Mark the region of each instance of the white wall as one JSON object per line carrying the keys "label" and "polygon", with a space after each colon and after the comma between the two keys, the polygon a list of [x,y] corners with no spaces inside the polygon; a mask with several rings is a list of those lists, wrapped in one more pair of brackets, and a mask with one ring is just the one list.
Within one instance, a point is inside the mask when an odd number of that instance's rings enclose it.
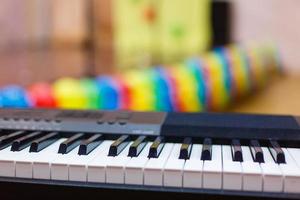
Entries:
{"label": "white wall", "polygon": [[296,71],[300,72],[300,0],[229,0],[232,2],[233,10],[233,39],[236,41],[245,43],[253,41],[274,41],[280,48],[284,65],[291,72]]}

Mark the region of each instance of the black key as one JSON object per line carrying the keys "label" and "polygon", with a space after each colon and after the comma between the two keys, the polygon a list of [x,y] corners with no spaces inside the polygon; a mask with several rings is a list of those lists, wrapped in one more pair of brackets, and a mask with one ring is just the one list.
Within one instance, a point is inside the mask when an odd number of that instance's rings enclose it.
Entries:
{"label": "black key", "polygon": [[60,144],[59,148],[58,153],[64,154],[68,153],[72,150],[79,145],[84,136],[84,134],[83,133],[80,133],[76,134],[69,138],[65,141]]}
{"label": "black key", "polygon": [[280,164],[282,163],[286,163],[285,158],[284,152],[283,151],[277,141],[273,140],[270,140],[270,143],[269,150],[272,156],[276,163]]}
{"label": "black key", "polygon": [[13,141],[11,148],[11,151],[20,151],[25,148],[31,145],[32,141],[34,141],[36,138],[41,137],[42,133],[43,135],[44,133],[37,131],[39,132],[34,132],[23,136]]}
{"label": "black key", "polygon": [[14,140],[21,137],[25,135],[27,133],[24,131],[17,131],[15,132],[14,132],[8,135],[2,136],[0,139],[0,150],[1,150],[11,145]]}
{"label": "black key", "polygon": [[146,136],[139,136],[132,144],[129,149],[129,151],[128,156],[131,157],[137,157],[143,149],[147,143],[146,144],[145,138],[146,140]]}
{"label": "black key", "polygon": [[203,142],[202,154],[201,155],[201,160],[211,160],[212,158],[212,140],[209,138],[205,138]]}
{"label": "black key", "polygon": [[241,145],[239,141],[240,140],[235,139],[233,141],[232,139],[231,149],[232,153],[233,161],[242,162],[243,162],[243,158]]}
{"label": "black key", "polygon": [[253,162],[264,163],[264,158],[262,149],[258,141],[256,140],[251,140],[250,143],[250,149],[252,156],[254,160],[255,161]]}
{"label": "black key", "polygon": [[124,148],[128,145],[129,141],[129,137],[128,135],[124,135],[120,137],[110,146],[108,157],[109,156],[116,156],[120,154]]}
{"label": "black key", "polygon": [[150,147],[149,151],[148,158],[158,158],[165,144],[164,141],[164,137],[158,136],[154,141]]}
{"label": "black key", "polygon": [[81,155],[87,155],[103,142],[103,135],[101,134],[97,134],[95,135],[94,135],[87,139],[82,141],[80,144],[78,154]]}
{"label": "black key", "polygon": [[192,138],[188,137],[186,138],[185,138],[181,146],[180,151],[179,159],[189,159],[191,153],[192,145]]}
{"label": "black key", "polygon": [[56,132],[52,132],[54,133],[50,133],[44,136],[33,141],[31,144],[29,152],[38,152],[42,150],[52,144],[56,141],[58,137],[58,133]]}

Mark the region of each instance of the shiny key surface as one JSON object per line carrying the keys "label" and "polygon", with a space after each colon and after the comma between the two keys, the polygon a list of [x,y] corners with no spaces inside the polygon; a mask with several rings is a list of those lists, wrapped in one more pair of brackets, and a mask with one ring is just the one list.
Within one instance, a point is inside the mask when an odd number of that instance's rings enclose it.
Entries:
{"label": "shiny key surface", "polygon": [[261,147],[259,142],[256,140],[251,140],[250,143],[250,147],[251,153],[253,157],[255,162],[262,163],[264,162],[264,154]]}
{"label": "shiny key surface", "polygon": [[55,142],[58,138],[58,133],[56,132],[52,132],[54,133],[50,133],[42,137],[35,140],[31,143],[30,150],[28,151],[33,152],[38,152]]}
{"label": "shiny key surface", "polygon": [[22,137],[17,139],[13,141],[11,148],[11,151],[19,151],[29,146],[30,146],[33,141],[34,140],[39,137],[41,137],[43,133],[38,131],[36,132],[34,132],[27,135],[22,136]]}
{"label": "shiny key surface", "polygon": [[242,150],[241,145],[239,140],[235,139],[233,141],[232,139],[231,149],[233,158],[233,162],[234,161],[242,162],[243,160]]}
{"label": "shiny key surface", "polygon": [[26,134],[26,131],[17,131],[12,133],[11,133],[7,135],[2,136],[0,139],[0,150],[5,148],[11,145],[11,144],[14,140],[23,136]]}
{"label": "shiny key surface", "polygon": [[124,149],[128,144],[129,142],[129,136],[127,135],[123,135],[120,137],[110,146],[109,153],[108,155],[111,156],[118,156]]}
{"label": "shiny key surface", "polygon": [[157,158],[160,154],[165,144],[164,141],[164,137],[160,136],[158,136],[154,141],[151,146],[149,150],[149,152],[148,157],[151,158]]}
{"label": "shiny key surface", "polygon": [[78,154],[81,155],[87,155],[91,152],[98,146],[103,142],[103,138],[104,138],[102,134],[95,134],[97,135],[90,136],[88,139],[81,141],[79,148]]}
{"label": "shiny key surface", "polygon": [[185,138],[181,146],[180,151],[179,159],[189,159],[192,148],[192,138],[188,137],[186,138]]}
{"label": "shiny key surface", "polygon": [[73,150],[73,149],[79,145],[84,136],[84,134],[83,133],[80,133],[76,134],[71,137],[65,141],[66,142],[61,143],[59,148],[58,153],[62,154],[66,154]]}
{"label": "shiny key surface", "polygon": [[131,157],[137,157],[141,152],[147,143],[146,142],[146,136],[139,136],[132,144],[129,149],[129,151],[128,156]]}
{"label": "shiny key surface", "polygon": [[272,156],[276,163],[280,164],[285,163],[285,155],[283,151],[277,141],[273,140],[270,140],[270,144],[269,149]]}
{"label": "shiny key surface", "polygon": [[209,138],[205,138],[203,142],[202,154],[201,155],[201,160],[211,160],[212,158],[212,140]]}

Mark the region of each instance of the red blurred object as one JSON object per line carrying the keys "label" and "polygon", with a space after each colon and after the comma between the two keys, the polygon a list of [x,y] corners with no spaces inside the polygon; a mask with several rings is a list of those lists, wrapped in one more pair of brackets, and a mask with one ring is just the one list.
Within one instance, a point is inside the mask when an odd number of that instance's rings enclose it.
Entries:
{"label": "red blurred object", "polygon": [[121,76],[115,76],[115,81],[119,84],[117,84],[119,87],[119,100],[120,104],[119,106],[120,108],[125,110],[129,109],[130,101],[131,93],[130,89]]}
{"label": "red blurred object", "polygon": [[45,108],[52,108],[57,106],[53,93],[51,85],[47,83],[39,83],[32,85],[28,90],[28,95],[34,107]]}

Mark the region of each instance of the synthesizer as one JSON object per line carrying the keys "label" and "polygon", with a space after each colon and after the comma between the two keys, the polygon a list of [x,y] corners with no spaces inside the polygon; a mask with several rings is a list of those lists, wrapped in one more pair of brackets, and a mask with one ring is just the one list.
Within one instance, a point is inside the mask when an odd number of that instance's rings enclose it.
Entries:
{"label": "synthesizer", "polygon": [[22,188],[26,188],[28,184],[35,185],[87,188],[92,188],[96,191],[111,190],[124,194],[133,191],[164,194],[191,194],[197,198],[203,195],[216,195],[221,196],[296,199],[300,198],[300,117],[291,116],[218,113],[180,113],[113,111],[74,110],[28,109],[0,109],[0,189],[7,185],[18,185]]}

